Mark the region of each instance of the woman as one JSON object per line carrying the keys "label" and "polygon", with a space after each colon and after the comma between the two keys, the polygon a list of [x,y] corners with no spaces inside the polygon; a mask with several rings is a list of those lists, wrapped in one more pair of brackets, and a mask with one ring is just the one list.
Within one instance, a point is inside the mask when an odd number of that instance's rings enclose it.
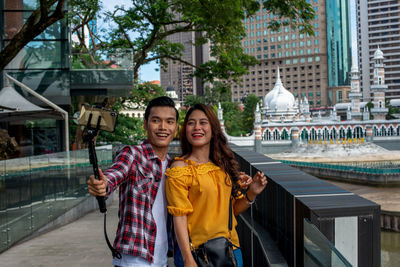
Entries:
{"label": "woman", "polygon": [[[222,131],[218,120],[212,108],[198,103],[190,109],[185,118],[180,134],[182,157],[175,160],[167,171],[166,191],[169,211],[174,217],[174,226],[177,239],[182,255],[185,266],[197,266],[191,252],[191,247],[197,248],[208,240],[218,237],[229,238],[235,246],[240,247],[236,229],[237,222],[233,215],[233,229],[229,234],[228,225],[230,197],[234,196],[232,202],[234,215],[238,215],[249,207],[266,186],[267,182],[263,173],[259,172],[252,178],[238,171],[238,165],[231,150],[227,144],[227,140]],[[238,266],[242,265],[240,248],[233,251],[238,262]],[[249,187],[246,194],[241,193],[242,187]]]}

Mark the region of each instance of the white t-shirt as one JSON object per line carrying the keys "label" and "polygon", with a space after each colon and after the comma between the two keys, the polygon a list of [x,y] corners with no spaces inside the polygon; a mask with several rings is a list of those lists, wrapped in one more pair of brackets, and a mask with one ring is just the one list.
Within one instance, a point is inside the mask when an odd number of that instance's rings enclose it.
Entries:
{"label": "white t-shirt", "polygon": [[168,160],[164,160],[166,161],[162,161],[162,174],[161,179],[157,193],[153,204],[152,211],[153,217],[155,221],[157,231],[155,243],[155,248],[154,252],[153,263],[149,262],[143,258],[131,255],[123,254],[121,259],[114,258],[111,264],[124,267],[166,267],[167,265],[168,240],[167,229],[167,205],[165,187],[165,172],[168,164]]}

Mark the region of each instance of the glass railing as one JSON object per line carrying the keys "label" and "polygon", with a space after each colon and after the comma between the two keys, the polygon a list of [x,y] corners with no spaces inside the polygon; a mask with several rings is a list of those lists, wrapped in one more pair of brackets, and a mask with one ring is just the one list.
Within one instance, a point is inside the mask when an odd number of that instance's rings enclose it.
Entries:
{"label": "glass railing", "polygon": [[308,219],[304,219],[304,266],[327,266],[325,267],[334,266],[352,266],[346,259],[335,247],[318,229],[316,226],[311,223]]}
{"label": "glass railing", "polygon": [[348,171],[361,173],[378,174],[400,174],[400,164],[395,162],[377,162],[353,163],[324,163],[304,162],[298,161],[278,160],[281,162],[293,166],[299,166],[316,168],[320,168],[338,170]]}
{"label": "glass railing", "polygon": [[[20,240],[28,236],[67,211],[88,197],[86,182],[88,177],[92,174],[92,167],[89,162],[87,149],[78,151],[64,152],[0,161],[0,252],[5,250]],[[97,149],[97,155],[100,166],[109,166],[112,161],[112,149],[110,147],[105,149]]]}

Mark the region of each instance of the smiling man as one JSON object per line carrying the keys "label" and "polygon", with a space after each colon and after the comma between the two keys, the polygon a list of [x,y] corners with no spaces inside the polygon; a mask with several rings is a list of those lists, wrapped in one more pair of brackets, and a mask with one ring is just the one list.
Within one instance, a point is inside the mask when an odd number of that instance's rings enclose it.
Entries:
{"label": "smiling man", "polygon": [[125,146],[117,157],[114,163],[104,174],[100,171],[101,180],[96,180],[92,175],[88,181],[88,192],[94,196],[108,196],[119,187],[119,221],[114,244],[114,248],[123,255],[121,259],[114,258],[112,263],[116,266],[158,266],[163,267],[167,266],[168,239],[167,226],[167,215],[165,189],[165,172],[169,159],[167,153],[168,147],[174,136],[177,129],[178,113],[172,99],[164,96],[153,99],[146,108],[144,121],[144,125],[148,138],[142,144],[135,146]]}

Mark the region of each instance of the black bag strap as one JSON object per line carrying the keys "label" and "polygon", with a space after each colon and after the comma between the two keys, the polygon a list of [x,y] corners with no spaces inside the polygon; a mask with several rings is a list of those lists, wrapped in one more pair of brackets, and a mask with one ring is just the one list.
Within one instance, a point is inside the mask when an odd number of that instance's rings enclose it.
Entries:
{"label": "black bag strap", "polygon": [[229,219],[228,223],[229,235],[231,235],[232,227],[232,195],[230,195],[229,204]]}

